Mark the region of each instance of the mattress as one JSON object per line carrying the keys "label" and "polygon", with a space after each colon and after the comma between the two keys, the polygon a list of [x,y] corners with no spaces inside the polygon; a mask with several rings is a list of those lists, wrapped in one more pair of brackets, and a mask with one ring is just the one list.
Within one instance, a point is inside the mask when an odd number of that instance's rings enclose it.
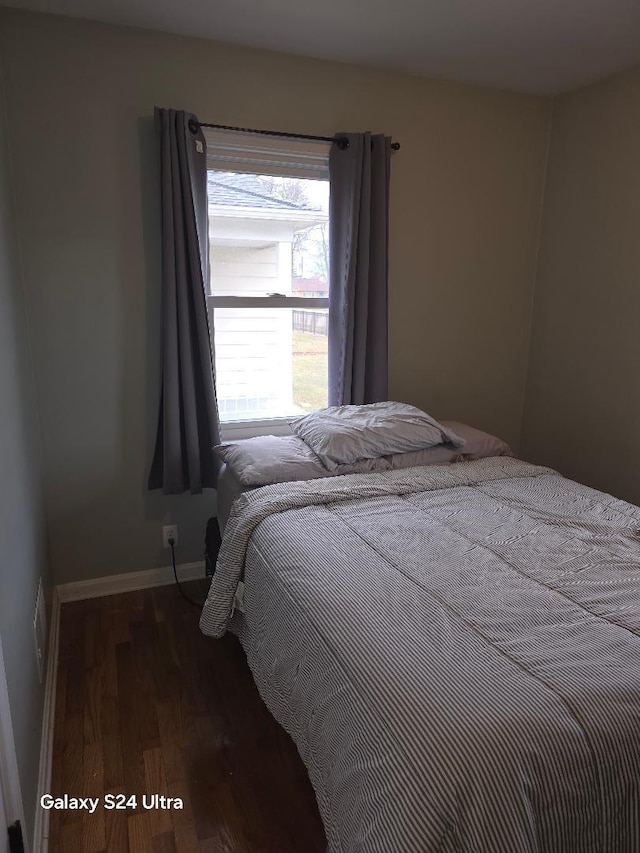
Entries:
{"label": "mattress", "polygon": [[[264,487],[243,495],[234,504],[201,623],[204,632],[218,637],[230,627],[238,632],[263,700],[296,742],[315,790],[331,853],[453,853],[635,853],[640,846],[640,509],[564,478],[551,470],[504,457],[473,462]],[[232,616],[234,593],[244,571],[244,617]]]}
{"label": "mattress", "polygon": [[243,487],[229,466],[223,464],[219,472],[216,488],[217,490],[217,515],[220,533],[223,534],[230,514],[232,505],[235,499],[247,489]]}

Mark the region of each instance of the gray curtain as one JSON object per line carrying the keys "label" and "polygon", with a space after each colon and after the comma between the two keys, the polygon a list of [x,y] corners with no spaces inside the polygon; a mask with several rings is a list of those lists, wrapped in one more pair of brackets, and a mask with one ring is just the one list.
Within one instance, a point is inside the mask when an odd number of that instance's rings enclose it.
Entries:
{"label": "gray curtain", "polygon": [[189,121],[195,117],[182,111],[155,108],[155,119],[160,158],[162,241],[162,323],[161,342],[162,384],[155,451],[149,481],[149,489],[162,488],[164,494],[199,493],[206,487],[215,487],[219,465],[212,450],[213,446],[220,443],[219,421],[215,389],[213,361],[205,294],[209,267],[206,146],[200,127],[189,128]]}
{"label": "gray curtain", "polygon": [[330,181],[330,289],[329,312],[329,405],[360,404],[387,400],[388,391],[387,294],[388,262],[388,208],[391,138],[379,134],[339,134],[348,138],[350,146],[342,151],[337,144],[332,144],[329,161]]}

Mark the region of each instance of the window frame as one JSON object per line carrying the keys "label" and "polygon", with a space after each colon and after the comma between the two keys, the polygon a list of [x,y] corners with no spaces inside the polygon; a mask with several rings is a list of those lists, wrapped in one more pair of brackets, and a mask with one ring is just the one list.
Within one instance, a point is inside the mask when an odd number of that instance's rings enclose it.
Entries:
{"label": "window frame", "polygon": [[[329,155],[331,143],[308,142],[277,137],[259,136],[231,131],[203,128],[207,147],[207,169],[211,170],[329,181]],[[214,329],[214,308],[246,308],[329,309],[330,296],[320,297],[289,296],[281,293],[274,293],[261,296],[224,296],[211,293],[211,282],[206,297],[210,329]],[[235,440],[268,434],[281,435],[292,434],[288,423],[294,415],[250,420],[220,421],[222,441]],[[213,356],[215,365],[215,341]]]}

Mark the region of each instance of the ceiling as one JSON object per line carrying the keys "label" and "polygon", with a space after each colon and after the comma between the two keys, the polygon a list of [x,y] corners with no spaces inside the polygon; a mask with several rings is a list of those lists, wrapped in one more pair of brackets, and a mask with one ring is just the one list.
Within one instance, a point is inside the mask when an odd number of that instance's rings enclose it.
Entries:
{"label": "ceiling", "polygon": [[554,94],[573,89],[640,62],[640,0],[0,0],[10,6],[195,36],[308,56],[403,70],[457,81],[489,85],[531,93]]}

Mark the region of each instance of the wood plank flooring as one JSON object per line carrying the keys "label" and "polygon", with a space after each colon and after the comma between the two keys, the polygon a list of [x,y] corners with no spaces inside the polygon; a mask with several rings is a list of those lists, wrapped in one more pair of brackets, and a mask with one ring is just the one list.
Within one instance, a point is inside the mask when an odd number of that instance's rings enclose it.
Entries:
{"label": "wood plank flooring", "polygon": [[[238,641],[230,635],[219,641],[204,637],[198,628],[199,610],[187,603],[173,586],[66,604],[62,606],[51,796],[100,797],[102,801],[92,816],[86,811],[51,811],[49,853],[325,853],[326,843],[314,796],[306,771],[291,740],[273,719],[259,697]],[[184,810],[144,809],[141,797],[155,793],[184,800]],[[137,796],[136,809],[110,810],[103,808],[107,793]],[[186,585],[191,596],[203,601],[207,590],[203,581]]]}

